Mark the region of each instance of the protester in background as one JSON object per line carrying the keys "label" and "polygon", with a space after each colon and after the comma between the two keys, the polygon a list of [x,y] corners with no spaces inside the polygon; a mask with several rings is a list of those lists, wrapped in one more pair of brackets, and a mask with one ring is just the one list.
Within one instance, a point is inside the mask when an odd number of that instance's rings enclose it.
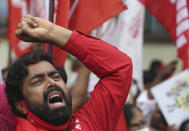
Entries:
{"label": "protester in background", "polygon": [[[48,130],[46,131],[52,130],[56,131],[63,130],[84,130],[113,131],[115,128],[126,99],[129,90],[132,77],[132,63],[129,57],[107,43],[95,38],[83,35],[75,31],[73,32],[64,28],[54,25],[46,20],[30,16],[26,16],[17,27],[19,28],[16,32],[17,37],[25,41],[33,41],[54,43],[59,47],[69,52],[74,55],[85,64],[84,65],[95,73],[100,79],[90,97],[87,103],[73,114],[72,114],[70,99],[68,90],[65,86],[66,81],[64,78],[65,73],[62,74],[61,70],[56,66],[48,56],[39,51],[35,51],[27,54],[22,57],[10,68],[6,82],[7,86],[6,91],[8,98],[10,104],[16,113],[21,114],[16,118],[17,130]],[[24,65],[25,68],[21,67]]]}
{"label": "protester in background", "polygon": [[145,120],[145,119],[140,109],[136,106],[132,104],[126,104],[124,107],[124,114],[126,123],[128,130],[129,131],[137,131],[141,130],[150,131],[150,130],[147,126]]}
{"label": "protester in background", "polygon": [[0,84],[0,131],[15,131],[14,118],[14,116],[10,109],[10,107],[7,101],[5,92],[4,90],[5,86],[4,84]]}
{"label": "protester in background", "polygon": [[149,72],[152,78],[153,81],[157,75],[161,70],[162,69],[164,68],[164,65],[162,61],[160,60],[153,60],[151,63],[150,67]]}
{"label": "protester in background", "polygon": [[160,131],[164,131],[166,129],[167,125],[166,121],[158,106],[157,107],[153,113],[152,115],[151,124],[150,122],[151,125],[150,126],[155,130]]}
{"label": "protester in background", "polygon": [[[148,77],[148,86],[146,90],[142,91],[138,98],[136,102],[136,105],[141,109],[146,121],[147,125],[150,126],[150,123],[152,115],[157,107],[156,102],[153,97],[151,92],[151,88],[157,84],[161,83],[162,82],[168,78],[173,74],[176,69],[177,62],[176,60],[172,61],[163,68],[160,71],[160,64],[161,63],[157,62],[159,64],[151,64],[157,66],[152,66],[151,71],[145,74],[149,76],[144,76],[144,78]],[[153,78],[154,76],[152,75],[156,74],[155,77],[155,78]],[[150,72],[156,72],[152,74]],[[152,79],[150,79],[150,75],[151,77]],[[152,82],[152,83],[149,82],[153,81]]]}
{"label": "protester in background", "polygon": [[166,121],[161,111],[158,106],[157,107],[153,113],[152,116],[151,123],[150,128],[151,126],[152,131],[178,131],[178,128],[175,127],[175,125],[171,125],[169,126]]}
{"label": "protester in background", "polygon": [[143,79],[144,89],[148,90],[149,89],[150,89],[153,81],[153,77],[151,72],[147,70],[145,71],[143,71]]}
{"label": "protester in background", "polygon": [[14,120],[14,116],[10,109],[10,107],[7,100],[4,88],[5,88],[4,79],[5,81],[6,77],[7,69],[3,69],[1,73],[1,67],[0,69],[0,131],[15,131]]}
{"label": "protester in background", "polygon": [[72,98],[72,111],[73,113],[83,105],[83,104],[87,102],[89,98],[88,91],[88,86],[90,71],[83,65],[82,64],[79,70],[75,81],[72,85],[70,89]]}
{"label": "protester in background", "polygon": [[124,108],[124,112],[125,120],[127,125],[128,131],[178,131],[178,130],[174,125],[170,126],[168,126],[164,118],[159,109],[156,110],[153,115],[152,119],[151,126],[147,126],[146,122],[141,110],[136,106],[132,104],[126,104]]}
{"label": "protester in background", "polygon": [[[14,116],[10,109],[10,107],[7,101],[7,100],[4,88],[5,88],[5,84],[3,84],[5,79],[6,79],[7,71],[7,69],[3,69],[2,72],[2,76],[0,76],[0,78],[1,80],[2,78],[2,82],[0,79],[0,126],[0,131],[15,131],[14,118]],[[0,71],[0,75],[1,75],[1,69]]]}
{"label": "protester in background", "polygon": [[183,121],[180,126],[179,129],[179,131],[189,131],[189,119],[188,119],[184,121]]}

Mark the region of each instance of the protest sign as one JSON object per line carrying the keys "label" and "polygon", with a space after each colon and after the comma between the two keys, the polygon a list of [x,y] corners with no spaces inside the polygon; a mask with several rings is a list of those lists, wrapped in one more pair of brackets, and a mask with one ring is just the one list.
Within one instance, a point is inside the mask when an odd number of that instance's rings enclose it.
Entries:
{"label": "protest sign", "polygon": [[181,123],[181,122],[188,118],[189,118],[189,70],[185,70],[177,75],[165,81],[152,88],[152,93],[160,108],[168,124],[169,125],[176,124],[176,125],[178,128]]}

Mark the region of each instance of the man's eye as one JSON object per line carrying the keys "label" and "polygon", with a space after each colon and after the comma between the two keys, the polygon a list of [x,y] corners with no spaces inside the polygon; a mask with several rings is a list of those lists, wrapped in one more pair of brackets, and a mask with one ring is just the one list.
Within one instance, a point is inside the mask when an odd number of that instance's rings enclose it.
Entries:
{"label": "man's eye", "polygon": [[42,79],[36,79],[38,80],[33,80],[31,83],[32,86],[37,86],[41,84],[42,83]]}
{"label": "man's eye", "polygon": [[56,81],[60,80],[61,76],[60,78],[60,75],[53,75],[52,78]]}

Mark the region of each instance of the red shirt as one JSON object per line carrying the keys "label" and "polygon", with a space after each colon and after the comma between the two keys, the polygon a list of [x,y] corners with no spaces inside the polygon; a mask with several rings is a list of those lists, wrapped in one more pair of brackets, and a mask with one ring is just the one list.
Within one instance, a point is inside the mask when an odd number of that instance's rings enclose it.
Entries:
{"label": "red shirt", "polygon": [[124,112],[123,110],[121,114],[117,125],[115,131],[127,131],[127,127],[125,118],[124,113]]}
{"label": "red shirt", "polygon": [[35,116],[33,114],[29,113],[27,120],[21,118],[17,118],[17,131],[48,131],[52,130],[55,131],[66,130],[68,124],[69,131],[114,131],[125,103],[129,90],[131,82],[132,74],[132,64],[131,60],[128,56],[109,44],[105,42],[95,38],[88,36],[82,34],[77,32],[73,32],[73,33],[69,40],[63,48],[65,50],[76,57],[83,62],[83,64],[87,67],[93,72],[100,78],[99,82],[95,86],[94,91],[90,94],[91,96],[86,104],[77,111],[72,115],[70,120],[67,125],[63,125],[58,127],[53,126],[39,119]]}

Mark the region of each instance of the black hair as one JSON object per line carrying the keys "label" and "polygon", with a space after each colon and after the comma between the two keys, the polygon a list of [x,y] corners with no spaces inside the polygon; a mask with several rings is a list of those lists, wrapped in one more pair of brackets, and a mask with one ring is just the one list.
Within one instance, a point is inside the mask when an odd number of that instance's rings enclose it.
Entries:
{"label": "black hair", "polygon": [[53,61],[51,56],[46,53],[41,49],[38,49],[31,52],[27,53],[22,56],[17,60],[15,62],[9,69],[8,74],[6,81],[6,87],[5,89],[9,105],[10,105],[12,110],[15,114],[16,115],[21,117],[25,117],[26,116],[16,109],[15,104],[15,103],[21,101],[19,100],[24,100],[24,96],[22,90],[23,85],[25,77],[28,75],[27,67],[30,65],[35,64],[42,61],[46,61],[53,65],[57,71],[58,71],[65,83],[67,82],[67,76],[65,71],[64,68],[58,67]]}
{"label": "black hair", "polygon": [[132,104],[125,104],[124,109],[124,114],[127,126],[129,127],[131,125],[131,121],[134,116],[133,108],[134,109],[136,109],[140,111],[141,113],[141,110],[136,106]]}
{"label": "black hair", "polygon": [[179,128],[179,131],[185,131],[185,127],[186,129],[187,124],[189,124],[189,119],[185,120],[181,123],[181,124]]}
{"label": "black hair", "polygon": [[147,84],[151,84],[153,81],[153,77],[150,71],[143,71],[143,79],[145,86]]}
{"label": "black hair", "polygon": [[156,72],[160,67],[161,69],[162,63],[160,60],[154,60],[153,62],[152,60],[150,67],[150,71]]}
{"label": "black hair", "polygon": [[159,72],[158,71],[160,68],[161,70],[162,62],[159,60],[156,60],[152,61],[152,62],[150,66],[149,72],[151,73],[152,81],[153,81]]}

